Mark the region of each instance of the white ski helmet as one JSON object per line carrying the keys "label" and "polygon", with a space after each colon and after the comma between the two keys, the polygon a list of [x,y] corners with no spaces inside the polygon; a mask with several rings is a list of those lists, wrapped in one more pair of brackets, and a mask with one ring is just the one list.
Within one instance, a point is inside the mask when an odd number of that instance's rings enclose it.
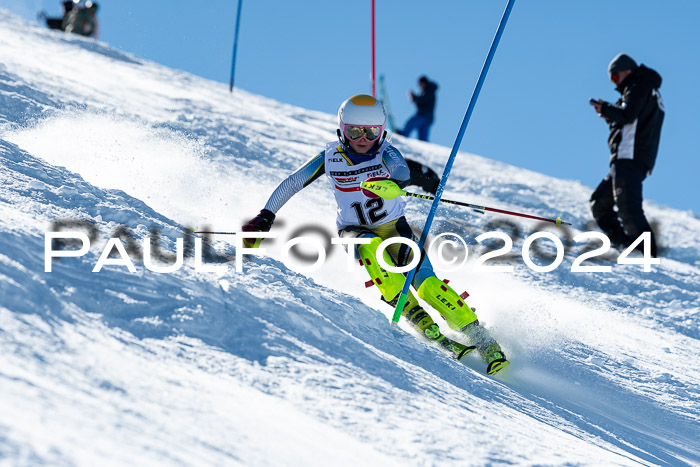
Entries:
{"label": "white ski helmet", "polygon": [[351,97],[343,102],[338,111],[339,138],[344,144],[346,141],[346,127],[351,126],[374,127],[380,127],[379,137],[384,137],[387,119],[385,110],[381,102],[369,95],[359,94]]}

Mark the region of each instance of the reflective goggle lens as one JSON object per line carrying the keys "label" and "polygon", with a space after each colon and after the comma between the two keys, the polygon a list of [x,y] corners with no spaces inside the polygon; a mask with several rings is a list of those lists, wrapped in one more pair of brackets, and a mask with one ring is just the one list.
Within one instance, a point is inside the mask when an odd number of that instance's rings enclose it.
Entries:
{"label": "reflective goggle lens", "polygon": [[617,73],[613,73],[611,76],[611,81],[616,84],[618,84],[619,79],[619,75]]}
{"label": "reflective goggle lens", "polygon": [[369,127],[347,126],[345,129],[345,133],[348,138],[352,140],[358,140],[363,137],[370,141],[376,140],[380,135],[381,131],[381,127]]}

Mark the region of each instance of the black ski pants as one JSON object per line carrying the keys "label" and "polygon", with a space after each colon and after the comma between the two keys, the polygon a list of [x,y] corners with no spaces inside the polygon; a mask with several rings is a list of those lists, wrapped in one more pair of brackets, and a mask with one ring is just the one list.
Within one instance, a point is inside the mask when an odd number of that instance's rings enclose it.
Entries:
{"label": "black ski pants", "polygon": [[654,234],[644,214],[642,206],[642,183],[647,174],[647,168],[633,160],[616,160],[612,164],[608,174],[594,191],[590,200],[591,210],[594,218],[601,229],[610,239],[613,246],[622,247],[627,247],[643,233],[647,231],[651,232],[651,253],[653,257],[657,257],[657,248]]}

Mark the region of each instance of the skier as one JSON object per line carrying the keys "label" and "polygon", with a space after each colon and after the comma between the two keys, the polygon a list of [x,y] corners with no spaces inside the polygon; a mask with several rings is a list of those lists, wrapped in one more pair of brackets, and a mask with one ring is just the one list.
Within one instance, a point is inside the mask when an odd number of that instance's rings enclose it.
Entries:
{"label": "skier", "polygon": [[[384,301],[395,307],[406,279],[403,274],[386,271],[377,264],[376,255],[378,247],[383,240],[400,236],[417,241],[404,215],[405,202],[400,198],[390,200],[367,196],[360,186],[363,181],[377,177],[389,177],[402,187],[409,183],[409,169],[399,151],[386,140],[386,114],[383,105],[372,96],[355,95],[343,102],[338,111],[338,141],[329,141],[324,149],[278,185],[259,214],[243,226],[243,232],[266,232],[270,230],[279,209],[297,192],[319,178],[325,173],[333,188],[338,207],[337,224],[340,238],[370,238],[370,243],[355,246],[355,252],[368,272],[372,283],[378,287]],[[436,277],[427,255],[423,252],[413,283],[418,295],[442,315],[452,329],[463,332],[472,345],[463,345],[446,337],[410,291],[402,314],[419,333],[429,340],[437,343],[460,359],[476,348],[487,362],[487,374],[494,374],[507,366],[508,362],[500,347],[484,327],[480,326],[475,313],[451,287]],[[413,252],[406,244],[398,243],[389,246],[382,254],[388,265],[403,266],[410,263]],[[260,240],[245,239],[246,247],[258,247]]]}

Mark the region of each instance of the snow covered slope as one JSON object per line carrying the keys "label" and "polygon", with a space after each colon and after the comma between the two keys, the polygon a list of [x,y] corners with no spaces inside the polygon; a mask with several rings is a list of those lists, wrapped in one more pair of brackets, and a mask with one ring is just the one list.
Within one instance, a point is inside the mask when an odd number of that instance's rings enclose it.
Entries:
{"label": "snow covered slope", "polygon": [[[237,89],[231,97],[226,86],[153,64],[92,41],[43,30],[3,12],[0,16],[0,351],[0,460],[12,465],[56,464],[353,465],[620,464],[696,465],[700,463],[700,330],[700,221],[694,215],[647,202],[649,217],[657,222],[664,249],[662,263],[646,274],[640,266],[616,265],[613,254],[584,264],[612,265],[612,273],[573,273],[570,266],[584,247],[571,242],[562,265],[550,273],[536,273],[519,257],[524,238],[540,228],[532,223],[493,224],[499,219],[450,206],[439,209],[433,232],[453,232],[467,237],[471,260],[456,272],[438,272],[472,294],[469,300],[512,359],[512,367],[499,379],[484,377],[482,363],[475,358],[466,367],[420,342],[407,329],[392,331],[375,290],[362,288],[366,277],[359,268],[347,273],[343,254],[332,246],[324,268],[304,276],[280,262],[280,245],[300,228],[312,227],[332,235],[335,213],[331,192],[323,179],[304,190],[280,211],[268,257],[248,257],[240,274],[230,265],[220,273],[196,271],[190,254],[177,272],[156,274],[143,266],[141,241],[158,228],[161,248],[173,253],[187,226],[232,231],[258,211],[275,185],[334,136],[334,117],[282,104]],[[445,197],[572,221],[571,236],[590,229],[587,201],[591,189],[462,152],[456,161]],[[92,235],[91,248],[86,256],[53,261],[52,272],[44,272],[44,233],[61,220]],[[496,229],[513,235],[512,273],[473,272],[474,257],[484,252],[473,237]],[[91,272],[110,236],[121,236],[135,261],[136,273],[115,265]],[[394,144],[407,156],[441,168],[450,149],[397,137]],[[407,213],[419,229],[430,205],[411,200]],[[213,248],[232,259],[236,250],[221,241]]]}

